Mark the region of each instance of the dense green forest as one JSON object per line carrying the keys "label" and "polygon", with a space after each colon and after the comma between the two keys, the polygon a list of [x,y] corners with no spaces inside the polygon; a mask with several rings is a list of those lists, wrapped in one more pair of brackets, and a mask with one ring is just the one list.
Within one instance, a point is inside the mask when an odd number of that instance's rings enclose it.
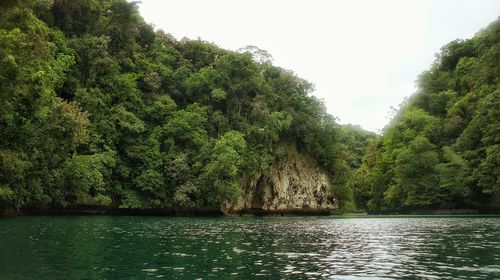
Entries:
{"label": "dense green forest", "polygon": [[362,160],[364,147],[374,135],[354,126],[340,126],[326,111],[324,104],[312,95],[313,85],[290,72],[272,65],[270,54],[252,46],[237,52],[222,49],[213,44],[199,40],[177,40],[163,31],[156,31],[141,18],[135,2],[120,0],[91,0],[19,1],[1,1],[0,17],[0,207],[23,208],[67,207],[77,205],[107,206],[125,208],[164,208],[187,209],[221,206],[238,200],[243,190],[239,180],[265,171],[279,154],[278,142],[293,142],[299,150],[312,156],[331,176],[334,190],[342,206],[351,202],[352,192],[347,183]]}
{"label": "dense green forest", "polygon": [[244,191],[243,179],[265,172],[282,153],[279,143],[292,143],[303,153],[310,155],[329,175],[340,207],[346,210],[387,210],[457,208],[500,208],[500,44],[500,22],[496,21],[469,40],[453,41],[444,47],[431,68],[418,78],[418,91],[404,102],[394,118],[378,137],[353,125],[340,125],[327,112],[323,103],[312,95],[313,85],[287,70],[274,66],[268,53],[251,45],[237,52],[225,50],[209,42],[185,39],[177,40],[162,30],[155,31],[138,13],[137,3],[123,0],[4,0],[0,5],[0,209],[55,208],[83,205],[122,208],[149,208],[194,209],[223,207],[238,200]]}
{"label": "dense green forest", "polygon": [[421,208],[475,208],[496,210],[500,208],[500,20],[497,20],[468,40],[455,40],[444,46],[431,68],[420,75],[417,82],[418,88],[417,92],[403,103],[391,123],[384,129],[383,134],[369,145],[361,167],[356,171],[353,188],[357,206],[362,209],[375,210],[399,210]]}

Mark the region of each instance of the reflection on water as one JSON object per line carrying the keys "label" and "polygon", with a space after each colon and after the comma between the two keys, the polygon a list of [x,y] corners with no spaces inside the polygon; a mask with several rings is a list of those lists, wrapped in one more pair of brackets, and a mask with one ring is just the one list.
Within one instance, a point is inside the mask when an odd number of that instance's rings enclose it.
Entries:
{"label": "reflection on water", "polygon": [[490,217],[444,217],[332,218],[303,217],[229,218],[114,217],[18,217],[0,219],[0,279],[154,279],[158,278],[175,279],[391,279],[399,278],[454,279],[500,279],[500,218]]}

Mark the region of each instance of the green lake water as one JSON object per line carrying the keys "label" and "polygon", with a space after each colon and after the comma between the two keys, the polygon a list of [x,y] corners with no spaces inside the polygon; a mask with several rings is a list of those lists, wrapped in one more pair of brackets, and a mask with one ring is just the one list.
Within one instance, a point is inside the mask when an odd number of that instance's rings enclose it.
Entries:
{"label": "green lake water", "polygon": [[60,217],[24,216],[20,217],[0,218],[0,279],[196,279],[500,279],[500,218],[496,217],[264,217],[216,218],[142,217],[114,216],[74,216]]}

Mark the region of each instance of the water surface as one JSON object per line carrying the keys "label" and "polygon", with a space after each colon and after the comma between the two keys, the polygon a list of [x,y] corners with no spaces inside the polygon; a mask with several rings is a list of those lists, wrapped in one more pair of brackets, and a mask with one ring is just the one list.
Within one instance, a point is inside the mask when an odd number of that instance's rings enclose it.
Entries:
{"label": "water surface", "polygon": [[350,218],[328,217],[281,217],[203,218],[92,216],[55,217],[26,217],[0,218],[0,279],[235,279],[462,279],[500,279],[500,217],[356,217]]}

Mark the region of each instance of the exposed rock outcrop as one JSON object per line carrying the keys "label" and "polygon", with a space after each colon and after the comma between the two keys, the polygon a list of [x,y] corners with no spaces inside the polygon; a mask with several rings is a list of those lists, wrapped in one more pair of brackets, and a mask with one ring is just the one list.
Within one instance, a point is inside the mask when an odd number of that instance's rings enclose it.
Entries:
{"label": "exposed rock outcrop", "polygon": [[318,166],[316,162],[310,156],[299,153],[294,145],[288,144],[282,148],[285,152],[273,163],[268,171],[264,174],[259,174],[243,183],[245,185],[243,197],[238,204],[232,207],[231,211],[238,211],[248,209],[255,209],[267,211],[293,211],[302,210],[306,211],[321,210],[332,210],[338,208],[337,203],[333,193],[332,188],[328,174]]}

